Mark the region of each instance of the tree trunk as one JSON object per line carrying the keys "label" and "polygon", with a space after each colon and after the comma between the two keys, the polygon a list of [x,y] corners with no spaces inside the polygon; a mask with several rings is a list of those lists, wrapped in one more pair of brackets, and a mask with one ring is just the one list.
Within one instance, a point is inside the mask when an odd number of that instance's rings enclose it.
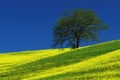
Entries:
{"label": "tree trunk", "polygon": [[77,38],[76,47],[77,48],[79,48],[80,40],[81,39]]}

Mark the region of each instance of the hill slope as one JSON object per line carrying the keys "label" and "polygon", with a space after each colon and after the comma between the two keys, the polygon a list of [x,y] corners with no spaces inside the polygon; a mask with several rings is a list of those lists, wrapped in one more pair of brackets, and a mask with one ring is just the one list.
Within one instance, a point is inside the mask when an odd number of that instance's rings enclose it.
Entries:
{"label": "hill slope", "polygon": [[95,80],[108,79],[115,80],[120,79],[120,40],[115,40],[117,41],[112,41],[104,43],[91,46],[89,46],[73,50],[67,49],[63,50],[65,51],[60,51],[57,49],[45,50],[29,51],[12,53],[0,54],[0,80],[89,80]]}

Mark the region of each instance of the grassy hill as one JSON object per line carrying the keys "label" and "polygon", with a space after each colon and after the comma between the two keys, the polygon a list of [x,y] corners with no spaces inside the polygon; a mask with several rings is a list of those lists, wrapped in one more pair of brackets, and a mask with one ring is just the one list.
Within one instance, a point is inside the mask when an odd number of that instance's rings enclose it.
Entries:
{"label": "grassy hill", "polygon": [[40,50],[26,51],[20,52],[16,52],[10,53],[0,54],[0,80],[120,80],[120,40],[114,40],[116,41],[111,41],[103,43],[90,46],[82,47],[78,49],[73,50],[69,49],[65,49],[62,51],[61,51],[58,49]]}

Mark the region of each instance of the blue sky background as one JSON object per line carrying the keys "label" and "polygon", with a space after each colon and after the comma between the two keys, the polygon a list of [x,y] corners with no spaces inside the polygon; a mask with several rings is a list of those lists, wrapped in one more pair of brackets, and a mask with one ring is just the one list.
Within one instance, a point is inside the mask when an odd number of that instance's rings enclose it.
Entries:
{"label": "blue sky background", "polygon": [[[56,23],[59,18],[60,18],[62,13],[67,9],[70,9],[68,10],[83,8],[88,9],[92,9],[104,22],[110,26],[110,28],[106,31],[104,31],[99,34],[101,41],[102,42],[110,40],[113,40],[120,39],[120,0],[0,0],[0,52],[20,51],[25,50],[45,49],[50,48],[52,43],[52,29]],[[84,43],[84,41],[81,45],[83,46],[88,45],[93,43],[94,42],[88,43]]]}

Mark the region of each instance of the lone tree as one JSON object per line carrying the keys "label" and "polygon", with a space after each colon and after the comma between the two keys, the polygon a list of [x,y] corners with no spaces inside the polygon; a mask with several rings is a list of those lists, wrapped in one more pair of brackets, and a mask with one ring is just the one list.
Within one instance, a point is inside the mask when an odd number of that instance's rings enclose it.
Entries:
{"label": "lone tree", "polygon": [[53,38],[54,36],[53,42],[54,42],[52,46],[55,47],[60,46],[58,47],[63,47],[64,43],[67,46],[69,46],[73,48],[78,48],[80,45],[81,40],[89,41],[92,40],[99,41],[98,37],[98,33],[99,31],[107,29],[107,25],[104,24],[92,10],[78,9],[80,10],[76,10],[70,11],[72,12],[66,11],[66,12],[58,21],[56,25],[53,30]]}

